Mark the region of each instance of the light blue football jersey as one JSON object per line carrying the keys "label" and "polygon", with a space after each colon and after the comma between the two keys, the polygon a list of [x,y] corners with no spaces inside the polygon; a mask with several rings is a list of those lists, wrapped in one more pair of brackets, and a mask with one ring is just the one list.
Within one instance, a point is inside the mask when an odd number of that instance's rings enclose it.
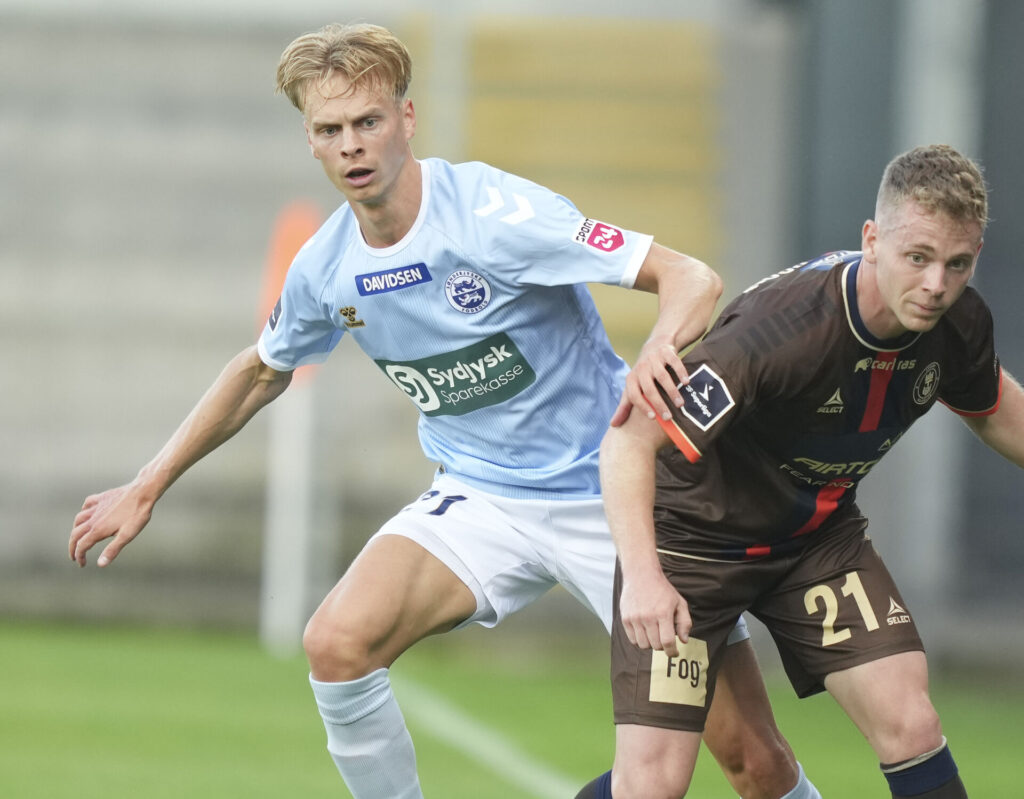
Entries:
{"label": "light blue football jersey", "polygon": [[569,200],[535,184],[482,163],[451,164],[439,159],[422,160],[423,190],[421,209],[409,233],[392,247],[369,248],[347,203],[341,206],[299,252],[289,270],[280,300],[259,339],[259,354],[265,363],[281,371],[324,360],[347,332],[420,411],[419,436],[424,453],[447,473],[490,492],[511,497],[577,498],[599,494],[598,447],[622,392],[628,367],[613,351],[584,282],[632,286],[653,239],[584,217]]}

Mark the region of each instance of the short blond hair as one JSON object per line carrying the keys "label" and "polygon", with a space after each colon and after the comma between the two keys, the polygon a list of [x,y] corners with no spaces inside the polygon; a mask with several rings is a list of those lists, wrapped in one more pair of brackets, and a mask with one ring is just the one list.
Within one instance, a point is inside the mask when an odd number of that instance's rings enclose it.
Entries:
{"label": "short blond hair", "polygon": [[305,99],[311,85],[322,86],[335,74],[343,75],[354,89],[366,89],[399,101],[405,96],[412,76],[411,58],[405,45],[385,28],[370,24],[330,24],[315,32],[305,34],[292,41],[282,54],[277,71],[277,91],[286,95],[295,107],[304,112]]}
{"label": "short blond hair", "polygon": [[965,224],[978,224],[983,232],[988,222],[987,190],[980,166],[948,145],[939,144],[917,147],[896,157],[887,165],[878,191],[875,213],[877,221],[906,200],[910,199],[928,213],[941,211],[957,222]]}

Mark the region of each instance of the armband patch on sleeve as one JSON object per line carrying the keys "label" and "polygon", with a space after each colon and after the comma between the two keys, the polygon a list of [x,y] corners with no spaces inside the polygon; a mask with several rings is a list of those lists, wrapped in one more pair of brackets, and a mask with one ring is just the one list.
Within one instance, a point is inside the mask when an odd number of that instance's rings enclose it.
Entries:
{"label": "armband patch on sleeve", "polygon": [[279,297],[269,317],[268,322],[271,331],[274,331],[280,318],[282,307],[282,299]]}
{"label": "armband patch on sleeve", "polygon": [[681,412],[701,430],[706,431],[727,413],[735,404],[725,383],[711,368],[704,364],[689,375],[689,384],[680,388],[684,401]]}

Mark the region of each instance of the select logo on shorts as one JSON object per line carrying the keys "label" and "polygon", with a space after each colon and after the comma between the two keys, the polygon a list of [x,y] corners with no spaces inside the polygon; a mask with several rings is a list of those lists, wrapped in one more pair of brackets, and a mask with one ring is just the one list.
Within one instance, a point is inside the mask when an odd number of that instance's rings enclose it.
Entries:
{"label": "select logo on shorts", "polygon": [[536,380],[536,373],[508,335],[500,333],[461,349],[413,361],[397,362],[380,359],[375,361],[385,373],[426,416],[461,415],[506,401],[523,391]]}
{"label": "select logo on shorts", "polygon": [[573,240],[579,244],[605,252],[612,252],[622,247],[625,242],[624,233],[619,229],[599,221],[587,218],[582,223],[574,236]]}
{"label": "select logo on shorts", "polygon": [[681,412],[703,431],[706,431],[724,415],[735,403],[724,382],[714,371],[704,364],[690,375],[690,382],[680,388],[684,401]]}
{"label": "select logo on shorts", "polygon": [[661,650],[651,650],[651,674],[649,696],[650,702],[657,702],[705,707],[707,695],[707,673],[709,665],[707,645],[705,641],[691,637],[685,644],[677,637],[678,657],[669,657]]}
{"label": "select logo on shorts", "polygon": [[445,284],[445,293],[450,305],[457,310],[466,314],[475,314],[487,307],[491,298],[491,289],[487,280],[477,273],[467,270],[457,270],[450,275]]}
{"label": "select logo on shorts", "polygon": [[911,618],[905,609],[890,596],[890,605],[886,620],[888,626],[892,626],[911,623]]}
{"label": "select logo on shorts", "polygon": [[377,272],[355,275],[355,282],[359,294],[363,296],[385,293],[429,282],[433,279],[426,265],[420,263]]}
{"label": "select logo on shorts", "polygon": [[940,365],[936,362],[929,363],[917,378],[914,385],[912,394],[914,402],[919,405],[924,405],[928,403],[936,393],[939,385],[940,371]]}

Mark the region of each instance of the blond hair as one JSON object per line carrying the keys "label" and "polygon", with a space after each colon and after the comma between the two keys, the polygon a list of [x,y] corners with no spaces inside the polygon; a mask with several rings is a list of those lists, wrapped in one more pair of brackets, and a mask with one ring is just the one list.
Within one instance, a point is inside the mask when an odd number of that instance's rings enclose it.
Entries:
{"label": "blond hair", "polygon": [[322,87],[335,73],[344,76],[351,85],[351,90],[365,89],[400,101],[405,95],[411,80],[411,58],[405,45],[384,27],[368,24],[332,24],[294,39],[283,52],[277,69],[277,91],[286,95],[295,107],[304,112],[305,98],[311,86]]}
{"label": "blond hair", "polygon": [[886,167],[877,196],[875,217],[880,220],[906,200],[911,200],[928,213],[941,211],[957,222],[964,224],[978,224],[983,232],[988,222],[987,188],[980,168],[976,163],[947,145],[928,145],[915,148],[896,157]]}

